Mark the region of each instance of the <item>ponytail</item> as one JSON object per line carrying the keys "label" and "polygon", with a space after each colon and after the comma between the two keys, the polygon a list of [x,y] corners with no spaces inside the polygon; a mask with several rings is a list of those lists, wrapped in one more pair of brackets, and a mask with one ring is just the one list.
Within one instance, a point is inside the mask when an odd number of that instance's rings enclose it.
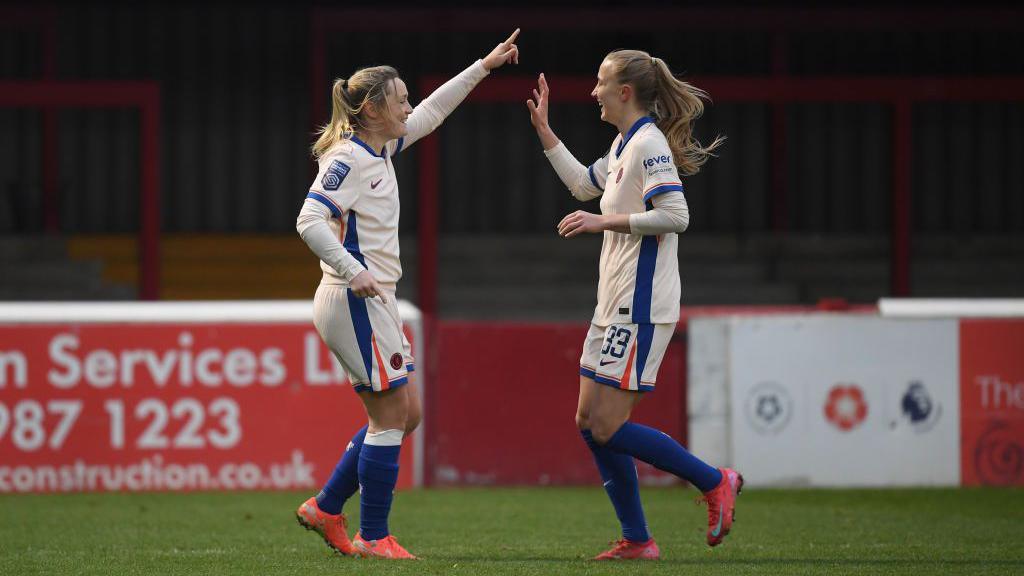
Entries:
{"label": "ponytail", "polygon": [[318,137],[312,148],[313,157],[318,159],[339,142],[352,136],[356,130],[364,128],[362,121],[362,113],[367,103],[372,102],[377,105],[385,105],[389,81],[398,78],[397,70],[389,66],[377,66],[359,70],[347,79],[335,79],[332,88],[332,113],[330,122],[318,129]]}
{"label": "ponytail", "polygon": [[710,145],[704,146],[692,136],[693,122],[702,115],[704,108],[703,99],[711,100],[706,92],[690,84],[675,78],[665,62],[642,51],[634,50],[616,50],[606,57],[618,67],[618,83],[632,85],[639,103],[655,121],[667,140],[677,169],[683,174],[689,176],[698,173],[701,167],[724,141],[724,137],[718,135]]}

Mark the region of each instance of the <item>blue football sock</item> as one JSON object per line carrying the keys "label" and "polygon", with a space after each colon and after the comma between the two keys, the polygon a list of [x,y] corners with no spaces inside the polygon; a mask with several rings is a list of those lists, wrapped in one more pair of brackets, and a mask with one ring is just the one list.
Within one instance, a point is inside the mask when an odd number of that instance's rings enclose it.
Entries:
{"label": "blue football sock", "polygon": [[634,542],[647,542],[650,538],[640,498],[636,468],[632,456],[615,452],[595,443],[590,430],[581,430],[581,435],[591,451],[603,481],[605,490],[612,503],[621,525],[624,539]]}
{"label": "blue football sock", "polygon": [[719,470],[705,463],[691,454],[670,436],[656,429],[627,421],[606,443],[606,447],[614,451],[630,455],[660,469],[688,481],[703,492],[711,491],[721,482],[722,476]]}
{"label": "blue football sock", "polygon": [[361,499],[360,533],[364,540],[376,540],[389,536],[388,518],[399,471],[399,462],[401,431],[387,431],[382,433],[397,432],[399,443],[395,445],[375,445],[368,439],[364,444],[359,457],[358,469],[359,481],[362,489]]}
{"label": "blue football sock", "polygon": [[316,498],[317,504],[321,511],[331,515],[340,513],[348,499],[357,491],[359,486],[358,467],[359,456],[367,430],[367,426],[363,426],[353,437],[328,481]]}

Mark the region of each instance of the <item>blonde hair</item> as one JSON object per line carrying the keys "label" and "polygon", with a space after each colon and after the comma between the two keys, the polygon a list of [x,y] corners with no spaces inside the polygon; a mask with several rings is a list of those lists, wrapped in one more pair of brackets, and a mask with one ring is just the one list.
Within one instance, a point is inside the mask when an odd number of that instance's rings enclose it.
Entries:
{"label": "blonde hair", "polygon": [[616,79],[621,84],[629,84],[634,88],[638,103],[651,116],[668,141],[677,170],[687,176],[696,174],[713,153],[726,139],[718,135],[710,145],[704,146],[691,135],[694,121],[702,115],[704,107],[702,99],[711,100],[706,92],[675,77],[664,61],[640,50],[616,50],[607,55],[606,60],[612,62],[616,70]]}
{"label": "blonde hair", "polygon": [[332,114],[330,122],[317,131],[318,137],[312,148],[312,155],[318,159],[341,140],[352,136],[357,129],[365,129],[361,116],[367,103],[371,102],[378,106],[386,106],[387,96],[390,91],[389,84],[399,77],[397,70],[390,66],[377,66],[360,69],[347,79],[335,79],[332,89]]}

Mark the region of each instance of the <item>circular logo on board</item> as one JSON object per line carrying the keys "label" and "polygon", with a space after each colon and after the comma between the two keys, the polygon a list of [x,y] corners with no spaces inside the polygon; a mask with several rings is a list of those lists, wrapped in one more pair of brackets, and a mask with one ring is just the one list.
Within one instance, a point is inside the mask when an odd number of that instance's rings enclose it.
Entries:
{"label": "circular logo on board", "polygon": [[401,353],[394,353],[390,359],[390,364],[393,369],[397,370],[401,368],[403,363],[403,357]]}
{"label": "circular logo on board", "polygon": [[942,413],[942,406],[934,399],[921,381],[910,381],[907,389],[901,399],[901,414],[917,432],[927,432],[935,425]]}
{"label": "circular logo on board", "polygon": [[793,403],[792,398],[786,388],[775,382],[763,382],[756,385],[750,390],[745,403],[745,411],[749,424],[759,433],[765,435],[777,434],[783,430],[790,421],[793,410]]}
{"label": "circular logo on board", "polygon": [[829,392],[824,409],[824,413],[827,420],[841,431],[847,432],[859,426],[866,418],[868,411],[868,406],[861,388],[855,384],[847,384],[841,383],[834,386]]}
{"label": "circular logo on board", "polygon": [[974,451],[974,463],[977,474],[982,483],[988,485],[1014,485],[1024,479],[1024,445],[1021,441],[1021,427],[1015,428],[1010,422],[995,420],[977,440]]}

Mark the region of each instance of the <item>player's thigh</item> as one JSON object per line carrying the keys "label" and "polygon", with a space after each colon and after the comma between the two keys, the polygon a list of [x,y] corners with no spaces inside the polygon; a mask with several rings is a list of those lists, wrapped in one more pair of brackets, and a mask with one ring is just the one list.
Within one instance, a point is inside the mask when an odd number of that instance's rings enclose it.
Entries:
{"label": "player's thigh", "polygon": [[580,385],[576,419],[577,426],[582,430],[590,428],[590,408],[596,391],[594,379],[600,358],[607,327],[591,324],[584,339],[581,356],[579,361]]}
{"label": "player's thigh", "polygon": [[418,426],[422,420],[422,400],[418,383],[414,372],[408,373],[408,384],[403,389],[407,397],[407,414],[405,432],[408,434],[412,433]]}
{"label": "player's thigh", "polygon": [[582,430],[590,429],[590,406],[594,399],[597,384],[590,378],[581,374],[578,403],[576,414],[576,423],[578,428]]}
{"label": "player's thigh", "polygon": [[401,387],[380,391],[364,390],[357,392],[359,397],[363,404],[369,420],[368,432],[375,433],[387,430],[405,430],[408,414],[408,397],[406,387]]}

